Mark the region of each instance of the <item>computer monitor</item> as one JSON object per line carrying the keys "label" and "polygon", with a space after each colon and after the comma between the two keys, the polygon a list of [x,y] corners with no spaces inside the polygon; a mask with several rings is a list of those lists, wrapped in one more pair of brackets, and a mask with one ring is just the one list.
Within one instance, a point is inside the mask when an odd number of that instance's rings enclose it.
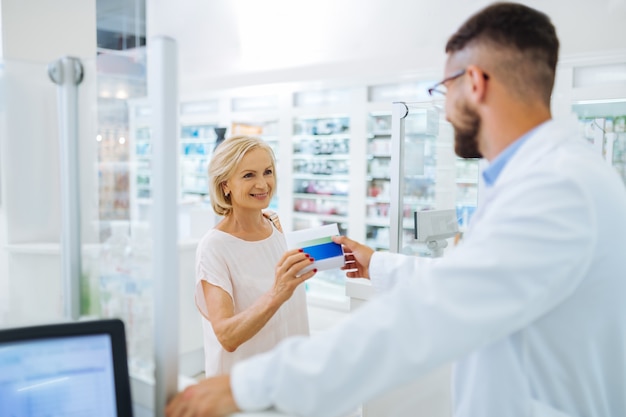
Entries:
{"label": "computer monitor", "polygon": [[106,417],[121,417],[132,416],[132,409],[127,359],[124,325],[120,319],[103,320],[62,323],[0,330],[0,417],[75,416]]}

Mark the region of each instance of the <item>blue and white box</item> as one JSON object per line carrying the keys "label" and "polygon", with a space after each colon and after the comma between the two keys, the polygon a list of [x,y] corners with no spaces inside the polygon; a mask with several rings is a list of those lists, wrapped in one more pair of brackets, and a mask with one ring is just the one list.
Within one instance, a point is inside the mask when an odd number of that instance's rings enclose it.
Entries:
{"label": "blue and white box", "polygon": [[319,271],[343,267],[345,260],[342,246],[332,241],[331,237],[335,235],[339,235],[338,224],[334,223],[318,227],[289,232],[285,234],[287,245],[289,249],[300,248],[314,259],[313,263],[302,270],[302,274],[315,268]]}

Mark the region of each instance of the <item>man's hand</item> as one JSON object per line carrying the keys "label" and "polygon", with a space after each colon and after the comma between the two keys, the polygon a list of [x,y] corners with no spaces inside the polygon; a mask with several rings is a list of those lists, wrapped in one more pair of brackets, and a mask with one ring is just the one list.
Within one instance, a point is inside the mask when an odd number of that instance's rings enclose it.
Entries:
{"label": "man's hand", "polygon": [[167,417],[222,417],[241,410],[237,407],[232,394],[229,375],[223,375],[217,377],[209,378],[188,387],[182,392],[174,396],[169,402],[165,411]]}
{"label": "man's hand", "polygon": [[341,269],[346,271],[346,276],[350,278],[369,278],[369,264],[374,250],[369,247],[352,240],[344,236],[333,236],[332,238],[333,242],[343,245],[346,263]]}

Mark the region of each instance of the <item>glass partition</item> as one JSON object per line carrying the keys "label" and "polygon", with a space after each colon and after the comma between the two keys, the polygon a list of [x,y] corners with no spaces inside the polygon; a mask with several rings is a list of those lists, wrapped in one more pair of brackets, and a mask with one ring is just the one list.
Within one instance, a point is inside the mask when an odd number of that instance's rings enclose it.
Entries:
{"label": "glass partition", "polygon": [[602,154],[606,161],[612,165],[626,184],[626,100],[621,100],[599,100],[578,102],[573,104],[572,109],[578,117],[581,130],[586,139],[596,147]]}
{"label": "glass partition", "polygon": [[[6,60],[0,62],[0,239],[0,325],[16,326],[58,321],[65,318],[64,303],[66,297],[61,270],[61,254],[60,239],[62,227],[60,171],[62,167],[59,131],[59,108],[57,88],[48,75],[48,63],[25,62]],[[95,154],[95,60],[82,60],[84,77],[78,89],[78,143],[77,156],[80,174],[80,188],[92,191],[96,186],[97,172],[92,164]],[[92,193],[81,193],[80,200],[82,211],[80,218],[80,231],[84,254],[88,257],[97,252],[97,229],[92,222],[97,208]],[[86,283],[91,265],[87,260],[83,266],[82,281]],[[85,313],[93,307],[85,304]],[[86,289],[81,295],[84,299],[87,295]]]}
{"label": "glass partition", "polygon": [[457,157],[454,153],[453,127],[445,120],[445,115],[441,104],[431,102],[409,103],[399,102],[394,104],[391,121],[391,148],[390,215],[390,251],[425,256],[433,256],[432,252],[425,244],[416,243],[414,213],[419,211],[451,209],[455,211],[461,232],[476,208],[478,197],[478,160],[464,160]]}
{"label": "glass partition", "polygon": [[[134,103],[147,99],[145,58],[139,50],[138,55],[126,53],[115,58],[116,65],[101,65],[101,59],[110,63],[112,58],[101,55],[91,60],[81,59],[84,77],[78,88],[78,179],[80,240],[79,307],[81,318],[120,318],[125,322],[130,369],[136,402],[151,410],[154,406],[155,354],[153,325],[155,312],[152,247],[155,230],[150,211],[150,176],[153,165],[150,145],[151,127],[149,121],[134,131],[131,125]],[[62,267],[63,250],[60,239],[62,229],[61,160],[60,155],[58,87],[48,77],[48,63],[0,61],[0,328],[64,321],[69,318],[64,310],[66,297]],[[179,299],[160,302],[162,309],[179,308],[179,370],[182,375],[194,376],[204,371],[203,346],[200,318],[193,304],[195,240],[189,232],[203,217],[192,212],[193,207],[182,196],[182,187],[191,180],[181,175],[181,200],[177,214],[181,235],[177,243],[178,250],[170,255],[180,270],[171,278],[180,284]],[[183,163],[192,159],[184,146],[195,142],[186,130],[170,140],[177,141]],[[203,143],[204,148],[212,148],[211,144]]]}
{"label": "glass partition", "polygon": [[95,99],[97,104],[96,116],[97,124],[95,131],[86,140],[94,144],[97,150],[91,160],[91,170],[97,172],[97,186],[90,189],[81,187],[81,192],[90,195],[90,201],[97,202],[97,210],[89,221],[97,231],[96,251],[89,253],[82,252],[87,280],[85,295],[82,300],[82,309],[84,313],[104,318],[119,318],[123,320],[126,328],[129,369],[132,376],[152,380],[154,371],[153,324],[153,297],[151,237],[152,229],[148,216],[142,215],[136,210],[137,200],[136,178],[141,178],[141,172],[150,166],[149,156],[145,159],[136,158],[134,148],[140,146],[133,142],[133,133],[130,129],[130,102],[140,97],[145,98],[147,93],[145,59],[145,51],[140,49],[121,53],[109,52],[99,54],[96,63]]}

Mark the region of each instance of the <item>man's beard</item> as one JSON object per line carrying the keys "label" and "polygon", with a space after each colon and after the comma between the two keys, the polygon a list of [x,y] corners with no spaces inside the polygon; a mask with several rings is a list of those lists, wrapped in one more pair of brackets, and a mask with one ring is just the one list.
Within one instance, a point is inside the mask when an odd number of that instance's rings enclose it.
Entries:
{"label": "man's beard", "polygon": [[480,116],[464,102],[459,107],[460,117],[461,121],[457,123],[451,122],[454,128],[455,136],[455,153],[462,158],[482,158],[477,139],[480,126]]}

